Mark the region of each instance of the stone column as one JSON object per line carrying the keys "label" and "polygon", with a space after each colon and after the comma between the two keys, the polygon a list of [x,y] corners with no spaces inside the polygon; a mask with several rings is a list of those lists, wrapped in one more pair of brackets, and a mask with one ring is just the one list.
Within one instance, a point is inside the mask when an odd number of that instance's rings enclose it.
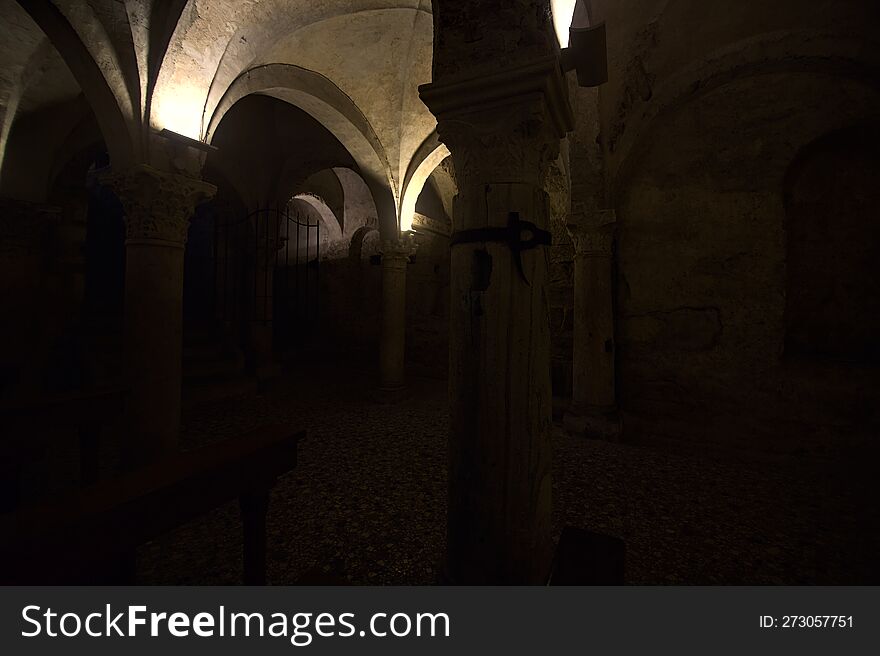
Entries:
{"label": "stone column", "polygon": [[137,466],[177,449],[180,418],[182,363],[182,308],[184,253],[190,219],[197,204],[210,198],[217,190],[214,186],[181,174],[168,173],[145,165],[141,165],[109,177],[107,181],[119,197],[126,215],[126,259],[123,345],[126,383],[131,388],[127,406],[128,431],[123,446],[123,456],[127,466]]}
{"label": "stone column", "polygon": [[[455,228],[451,258],[450,351],[449,383],[450,405],[448,546],[447,575],[453,584],[545,584],[552,559],[551,528],[551,427],[550,332],[548,292],[548,251],[544,245],[520,252],[503,233],[511,224],[512,212],[544,231],[549,230],[549,199],[545,187],[550,165],[559,155],[560,140],[573,123],[564,85],[556,58],[546,57],[474,79],[458,78],[421,87],[421,97],[438,119],[438,133],[452,154],[459,191],[455,201]],[[526,231],[512,238],[518,241],[533,237]],[[502,232],[470,232],[489,228]]]}
{"label": "stone column", "polygon": [[613,245],[616,216],[613,210],[599,211],[591,220],[582,215],[581,220],[568,226],[576,247],[574,282],[575,301],[573,335],[573,393],[572,404],[564,420],[567,430],[573,433],[603,439],[614,439],[619,435],[621,427],[615,399],[615,354],[613,304]]}
{"label": "stone column", "polygon": [[383,400],[394,400],[402,394],[405,386],[405,343],[406,321],[406,278],[408,261],[413,249],[410,242],[403,240],[387,241],[383,244],[382,259],[382,310],[380,344],[380,390]]}

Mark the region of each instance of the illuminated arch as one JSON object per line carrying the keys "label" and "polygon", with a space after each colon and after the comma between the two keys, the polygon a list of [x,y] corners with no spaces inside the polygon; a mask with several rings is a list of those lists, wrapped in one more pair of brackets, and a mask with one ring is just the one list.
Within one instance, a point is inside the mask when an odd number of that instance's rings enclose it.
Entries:
{"label": "illuminated arch", "polygon": [[[134,107],[122,69],[108,35],[103,30],[100,20],[80,21],[80,29],[92,30],[83,35],[77,29],[55,4],[46,0],[34,0],[20,3],[62,57],[87,99],[98,121],[114,166],[123,168],[131,164],[140,150],[140,141]],[[91,11],[86,5],[78,10],[82,12]]]}
{"label": "illuminated arch", "polygon": [[393,192],[391,170],[383,147],[368,121],[357,107],[331,80],[320,74],[290,64],[272,64],[254,68],[239,76],[222,98],[208,125],[205,140],[210,143],[222,119],[232,106],[247,95],[256,94],[268,95],[292,104],[309,114],[330,131],[351,154],[374,199],[379,217],[380,230],[385,238],[393,238],[398,232],[397,206]]}
{"label": "illuminated arch", "polygon": [[400,219],[400,231],[406,231],[411,230],[417,202],[426,182],[436,168],[450,153],[447,147],[439,141],[436,130],[425,140],[413,158],[404,181],[404,191],[401,198]]}

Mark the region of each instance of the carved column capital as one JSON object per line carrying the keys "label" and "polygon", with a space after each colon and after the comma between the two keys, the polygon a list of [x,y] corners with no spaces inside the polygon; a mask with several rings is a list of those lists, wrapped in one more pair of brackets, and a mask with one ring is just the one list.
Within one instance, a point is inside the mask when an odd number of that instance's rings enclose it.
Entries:
{"label": "carved column capital", "polygon": [[611,257],[616,229],[616,214],[614,210],[601,210],[590,216],[583,214],[573,214],[572,221],[567,227],[576,248],[576,257]]}
{"label": "carved column capital", "polygon": [[444,142],[450,149],[457,176],[470,184],[513,183],[539,183],[543,188],[550,164],[559,156],[559,138],[555,135],[539,107],[531,107],[514,107],[494,116],[473,114],[466,119],[447,119],[438,123],[438,130]]}
{"label": "carved column capital", "polygon": [[576,257],[611,257],[614,237],[614,231],[613,227],[591,227],[578,227],[571,231],[572,238],[575,244],[576,250]]}
{"label": "carved column capital", "polygon": [[396,240],[387,240],[383,242],[382,249],[382,263],[385,268],[392,268],[405,269],[409,259],[417,251],[417,246],[411,237],[403,237]]}
{"label": "carved column capital", "polygon": [[118,173],[109,175],[105,180],[118,196],[123,206],[126,217],[127,243],[156,243],[183,247],[186,242],[190,219],[197,205],[216,194],[216,186],[182,174],[170,173],[145,165],[140,165]]}
{"label": "carved column capital", "polygon": [[549,166],[559,156],[559,141],[572,128],[573,122],[566,86],[555,57],[546,57],[522,66],[511,67],[487,76],[450,78],[443,82],[420,86],[421,98],[437,118],[439,139],[451,150],[457,180],[472,185],[496,183],[543,183]]}

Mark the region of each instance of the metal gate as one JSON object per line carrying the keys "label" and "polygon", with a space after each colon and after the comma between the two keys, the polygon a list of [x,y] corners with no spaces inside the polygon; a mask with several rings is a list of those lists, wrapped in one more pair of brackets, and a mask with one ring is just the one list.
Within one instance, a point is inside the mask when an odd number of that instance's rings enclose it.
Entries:
{"label": "metal gate", "polygon": [[308,217],[300,214],[288,206],[282,211],[277,212],[275,221],[278,230],[279,246],[275,253],[274,283],[274,341],[277,350],[283,354],[311,347],[318,333],[320,303],[321,298],[320,261],[320,247],[321,231],[319,222],[311,223]]}
{"label": "metal gate", "polygon": [[286,209],[268,208],[254,211],[242,218],[217,213],[214,223],[214,259],[215,317],[227,325],[239,324],[243,334],[247,334],[248,325],[253,323],[272,327],[276,352],[295,351],[308,346],[315,333],[320,303],[320,225]]}
{"label": "metal gate", "polygon": [[259,209],[243,216],[230,205],[215,201],[199,207],[190,229],[190,242],[187,246],[184,307],[191,323],[202,324],[208,321],[223,328],[226,334],[245,346],[252,325],[264,326],[271,331],[276,350],[280,353],[299,351],[310,346],[316,331],[321,294],[320,267],[321,225],[289,208],[273,208]]}

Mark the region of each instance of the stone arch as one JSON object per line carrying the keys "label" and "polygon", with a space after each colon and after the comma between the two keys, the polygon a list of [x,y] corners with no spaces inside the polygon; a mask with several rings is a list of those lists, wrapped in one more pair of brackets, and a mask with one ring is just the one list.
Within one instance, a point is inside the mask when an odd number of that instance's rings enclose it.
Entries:
{"label": "stone arch", "polygon": [[334,169],[327,168],[312,174],[304,181],[296,185],[296,195],[307,194],[319,198],[331,210],[340,231],[346,233],[345,201],[343,187]]}
{"label": "stone arch", "polygon": [[362,259],[364,256],[364,248],[367,238],[374,233],[379,233],[376,228],[368,226],[362,226],[353,234],[349,248],[349,258],[356,261]]}
{"label": "stone arch", "polygon": [[335,242],[343,240],[343,233],[337,218],[324,200],[320,197],[311,193],[304,193],[294,196],[291,200],[291,204],[300,203],[308,206],[314,210],[320,218],[322,226],[325,228],[325,238]]}
{"label": "stone arch", "polygon": [[[124,168],[134,162],[139,152],[139,139],[135,138],[134,111],[123,74],[114,64],[116,57],[111,46],[103,41],[98,34],[88,45],[65,15],[50,0],[35,0],[20,3],[64,59],[74,77],[82,89],[98,121],[114,166]],[[93,52],[103,53],[101,60],[105,62],[103,67],[95,59]],[[101,21],[95,20],[93,25],[99,25]]]}
{"label": "stone arch", "polygon": [[786,271],[785,300],[785,356],[814,357],[880,363],[880,348],[875,339],[880,332],[880,294],[876,285],[880,274],[880,223],[876,219],[876,208],[880,200],[880,123],[863,123],[829,132],[802,148],[787,170],[784,181]]}
{"label": "stone arch", "polygon": [[618,131],[614,144],[609,145],[613,156],[609,159],[612,196],[618,196],[639,158],[651,144],[650,136],[662,118],[700,97],[744,77],[783,72],[801,72],[825,74],[856,81],[880,93],[880,59],[865,58],[865,53],[878,52],[877,46],[855,40],[809,30],[766,33],[731,44],[671,77],[659,88],[652,91],[652,96],[640,112],[618,120],[626,121],[626,125],[612,126],[612,132]]}
{"label": "stone arch", "polygon": [[83,168],[83,163],[94,161],[101,151],[106,151],[106,145],[94,115],[89,109],[86,102],[78,103],[81,119],[72,128],[57,151],[58,155],[54,158],[48,179],[48,196],[51,196],[53,189],[62,182],[62,178],[69,174],[72,166],[76,169],[75,178],[81,178],[85,181],[85,174],[88,169],[88,165]]}
{"label": "stone arch", "polygon": [[371,191],[362,177],[358,172],[350,168],[342,167],[332,169],[342,186],[344,201],[344,227],[346,234],[352,235],[358,229],[363,226],[368,226],[375,229],[379,226],[377,209]]}
{"label": "stone arch", "polygon": [[206,141],[210,143],[223,117],[236,102],[247,95],[256,94],[268,95],[293,104],[309,114],[327,128],[351,154],[371,192],[378,211],[380,229],[387,239],[396,236],[398,231],[397,210],[390,166],[381,143],[367,120],[359,109],[332,81],[320,74],[290,64],[272,64],[256,67],[239,76],[226,92],[210,120],[205,136]]}
{"label": "stone arch", "polygon": [[[60,173],[71,159],[96,143],[104,144],[105,140],[86,99],[81,94],[72,100],[50,106],[32,114],[25,114],[19,117],[6,145],[7,166],[0,180],[0,192],[10,197],[40,202],[47,200]],[[81,185],[85,185],[85,168]]]}
{"label": "stone arch", "polygon": [[404,181],[399,214],[401,231],[407,231],[411,229],[418,198],[431,174],[450,153],[447,147],[439,141],[436,129],[423,143],[412,159]]}
{"label": "stone arch", "polygon": [[50,41],[43,35],[41,40],[28,55],[25,65],[15,80],[13,89],[7,100],[5,109],[0,116],[0,174],[2,174],[7,146],[13,123],[18,111],[19,107],[28,88],[33,84],[33,80],[39,78],[39,72],[53,56],[55,50]]}

